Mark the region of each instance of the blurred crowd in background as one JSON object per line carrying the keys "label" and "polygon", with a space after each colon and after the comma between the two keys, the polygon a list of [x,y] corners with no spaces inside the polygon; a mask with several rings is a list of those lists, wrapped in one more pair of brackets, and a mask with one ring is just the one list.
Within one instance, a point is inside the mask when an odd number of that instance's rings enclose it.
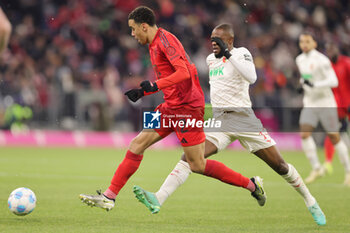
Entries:
{"label": "blurred crowd in background", "polygon": [[302,105],[302,96],[296,92],[299,76],[295,63],[295,58],[300,52],[298,45],[298,37],[302,31],[312,29],[319,45],[318,49],[323,53],[325,42],[336,42],[344,55],[350,55],[350,2],[346,0],[333,1],[329,0],[293,0],[279,1],[263,0],[259,1],[249,0],[156,0],[152,1],[132,0],[1,0],[0,5],[13,25],[13,30],[8,50],[0,57],[0,124],[4,128],[9,127],[9,108],[14,105],[30,108],[32,112],[21,121],[30,121],[29,125],[33,128],[107,130],[139,130],[141,124],[139,113],[141,108],[155,106],[162,101],[161,93],[144,98],[134,104],[128,101],[123,94],[128,89],[137,87],[142,80],[155,78],[149,59],[147,46],[141,46],[131,37],[127,22],[128,13],[140,4],[153,8],[157,17],[157,25],[169,30],[179,38],[198,70],[202,86],[209,102],[208,70],[204,59],[211,53],[210,35],[213,28],[220,23],[227,22],[233,24],[235,31],[235,47],[247,47],[253,55],[259,80],[251,88],[251,97],[254,107],[258,108],[257,115],[263,118],[266,127],[275,130],[290,130],[298,127],[299,109]]}

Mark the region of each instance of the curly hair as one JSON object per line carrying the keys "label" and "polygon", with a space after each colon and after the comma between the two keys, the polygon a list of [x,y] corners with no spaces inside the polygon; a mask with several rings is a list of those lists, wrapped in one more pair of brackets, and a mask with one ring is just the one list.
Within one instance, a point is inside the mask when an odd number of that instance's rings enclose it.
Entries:
{"label": "curly hair", "polygon": [[155,24],[155,15],[152,9],[149,8],[145,6],[140,6],[136,8],[129,14],[128,18],[129,20],[132,19],[136,22],[135,23],[141,24],[142,23],[146,23],[151,26],[154,26]]}

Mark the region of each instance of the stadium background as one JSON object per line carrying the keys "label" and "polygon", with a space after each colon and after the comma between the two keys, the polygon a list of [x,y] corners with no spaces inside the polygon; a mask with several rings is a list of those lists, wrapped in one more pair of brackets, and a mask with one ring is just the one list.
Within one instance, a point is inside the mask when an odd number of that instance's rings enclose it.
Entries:
{"label": "stadium background", "polygon": [[325,42],[330,41],[337,43],[344,54],[350,54],[350,20],[349,16],[350,6],[349,1],[310,1],[306,0],[276,1],[219,1],[215,0],[201,1],[197,0],[189,1],[172,0],[156,1],[131,0],[127,1],[109,0],[2,0],[1,5],[13,25],[13,31],[8,50],[0,59],[1,78],[0,89],[1,96],[0,101],[1,124],[4,129],[9,127],[8,119],[5,115],[6,110],[14,103],[30,107],[33,113],[27,121],[31,129],[78,129],[104,131],[112,130],[125,131],[139,131],[141,122],[137,113],[142,106],[154,106],[162,100],[161,95],[144,98],[136,104],[131,103],[122,95],[127,89],[135,87],[144,79],[154,79],[154,73],[149,63],[147,47],[139,45],[130,35],[130,30],[127,25],[127,15],[135,7],[143,3],[156,10],[158,25],[172,31],[180,40],[198,69],[202,86],[208,99],[208,78],[205,60],[211,49],[209,38],[212,28],[222,22],[231,22],[235,29],[235,47],[243,46],[248,48],[254,56],[258,77],[257,81],[251,88],[251,96],[254,107],[263,108],[256,114],[263,118],[266,127],[271,130],[295,130],[298,126],[299,109],[301,105],[301,97],[295,90],[299,79],[294,60],[299,52],[297,41],[300,33],[307,28],[312,28],[317,36],[320,51],[323,51]]}

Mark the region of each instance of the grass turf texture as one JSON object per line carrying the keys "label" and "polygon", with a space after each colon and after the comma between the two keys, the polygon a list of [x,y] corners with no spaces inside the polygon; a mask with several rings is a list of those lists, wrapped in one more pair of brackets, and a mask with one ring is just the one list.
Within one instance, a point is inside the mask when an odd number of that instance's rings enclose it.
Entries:
{"label": "grass turf texture", "polygon": [[[230,167],[249,177],[258,175],[263,178],[268,197],[266,205],[260,208],[248,191],[241,188],[232,187],[216,180],[195,174],[191,175],[187,182],[171,196],[161,209],[159,214],[153,215],[133,197],[132,186],[136,184],[150,191],[156,191],[180,158],[181,150],[156,151],[152,150],[147,151],[139,169],[129,181],[117,198],[116,206],[111,212],[106,212],[101,209],[85,206],[78,198],[79,193],[91,193],[100,188],[105,191],[116,168],[123,158],[125,150],[104,149],[20,148],[0,148],[0,232],[43,232],[48,233],[66,232],[82,233],[97,232],[258,232],[350,232],[350,226],[350,189],[343,186],[344,173],[338,159],[334,160],[334,173],[319,180],[308,186],[327,216],[327,226],[320,227],[315,224],[302,199],[286,182],[259,159],[245,151],[224,151],[212,158],[223,162]],[[30,215],[22,217],[15,216],[7,209],[7,199],[11,191],[22,186],[32,189],[38,198],[37,207]],[[304,178],[310,172],[310,166],[305,156],[300,152],[283,152],[284,158],[295,166]]]}

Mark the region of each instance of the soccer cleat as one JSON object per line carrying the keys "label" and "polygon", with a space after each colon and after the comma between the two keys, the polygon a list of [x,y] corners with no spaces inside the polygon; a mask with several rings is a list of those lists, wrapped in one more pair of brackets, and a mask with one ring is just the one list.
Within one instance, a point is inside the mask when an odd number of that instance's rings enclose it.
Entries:
{"label": "soccer cleat", "polygon": [[254,192],[251,193],[251,194],[257,201],[260,206],[264,206],[266,201],[266,199],[267,197],[263,187],[263,179],[258,176],[255,176],[251,178],[251,180],[255,185],[256,188]]}
{"label": "soccer cleat", "polygon": [[110,211],[114,206],[116,201],[109,199],[102,194],[101,195],[101,191],[97,190],[98,195],[92,195],[80,194],[79,197],[82,201],[84,203],[92,207],[99,207],[106,210],[106,211]]}
{"label": "soccer cleat", "polygon": [[347,172],[345,176],[344,185],[350,187],[350,172]]}
{"label": "soccer cleat", "polygon": [[309,211],[314,219],[314,220],[318,225],[322,225],[321,226],[326,224],[326,218],[324,214],[319,206],[317,202],[315,204],[309,207],[308,208]]}
{"label": "soccer cleat", "polygon": [[318,169],[312,170],[310,174],[306,179],[305,177],[305,183],[308,184],[309,184],[315,181],[317,178],[322,177],[325,175],[325,170],[322,166]]}
{"label": "soccer cleat", "polygon": [[152,214],[155,214],[159,212],[160,210],[160,204],[155,194],[142,189],[142,188],[136,185],[133,187],[133,191],[134,193],[136,198],[142,203],[150,210]]}
{"label": "soccer cleat", "polygon": [[325,162],[323,165],[324,168],[327,174],[331,175],[333,172],[333,167],[331,162]]}

